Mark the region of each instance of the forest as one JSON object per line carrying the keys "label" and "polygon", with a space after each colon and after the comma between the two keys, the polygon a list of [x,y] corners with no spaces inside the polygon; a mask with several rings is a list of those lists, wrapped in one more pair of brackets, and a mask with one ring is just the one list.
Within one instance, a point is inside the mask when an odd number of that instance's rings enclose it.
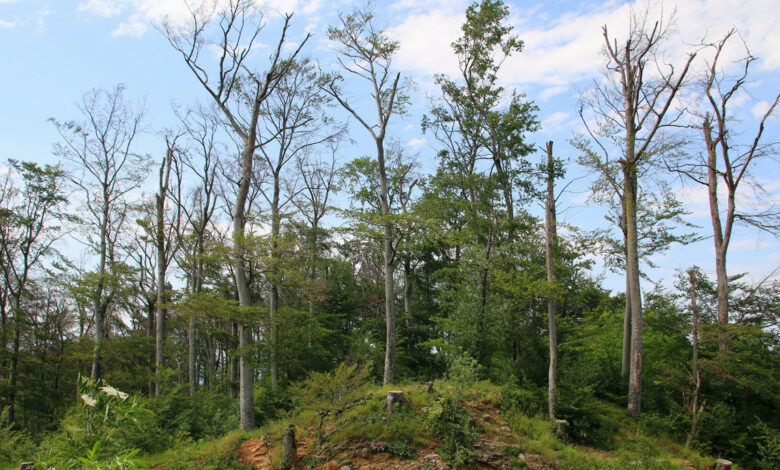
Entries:
{"label": "forest", "polygon": [[[167,18],[157,25],[159,45],[176,55],[170,67],[185,71],[200,92],[165,129],[148,130],[144,108],[125,85],[91,89],[79,97],[74,115],[53,117],[55,166],[21,155],[0,155],[0,468],[143,468],[249,468],[235,447],[244,441],[279,449],[274,461],[255,468],[325,468],[344,442],[383,442],[377,452],[412,461],[434,448],[439,463],[395,468],[712,468],[728,459],[738,469],[780,468],[780,265],[758,274],[728,269],[730,241],[739,229],[777,238],[780,228],[777,194],[759,176],[778,162],[778,93],[752,121],[734,112],[761,63],[737,29],[689,46],[681,57],[666,53],[677,37],[671,14],[636,3],[622,25],[603,25],[600,75],[578,92],[578,126],[565,141],[538,142],[540,106],[520,89],[506,87],[500,77],[507,58],[525,53],[523,38],[510,24],[510,7],[499,0],[477,0],[465,9],[460,35],[449,50],[458,63],[458,75],[439,73],[422,122],[409,120],[415,85],[394,64],[400,43],[389,34],[380,4],[342,11],[327,31],[330,50],[314,49],[310,34],[298,35],[293,12],[274,19],[253,0],[192,3],[186,21]],[[712,248],[709,265],[691,266],[658,283],[648,273],[672,246],[704,241]],[[573,180],[587,180],[587,204],[604,214],[590,227],[577,228],[561,219],[562,199]],[[508,466],[487,465],[480,439],[493,419],[524,437],[502,446]],[[707,226],[696,226],[679,194],[680,185],[702,189],[709,209]],[[436,150],[424,158],[393,136],[397,125],[412,125]],[[384,413],[385,393],[404,390],[406,401]],[[159,152],[139,153],[138,141],[153,133]],[[624,290],[606,288],[604,270],[625,279]],[[307,455],[295,457],[296,434],[306,437]],[[674,448],[654,454],[657,441]]]}

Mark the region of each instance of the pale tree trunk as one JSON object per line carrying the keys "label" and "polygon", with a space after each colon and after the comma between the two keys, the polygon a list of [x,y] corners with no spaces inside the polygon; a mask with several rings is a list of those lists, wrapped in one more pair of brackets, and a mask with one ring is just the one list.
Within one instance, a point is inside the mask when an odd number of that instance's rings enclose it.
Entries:
{"label": "pale tree trunk", "polygon": [[626,204],[626,219],[628,232],[626,273],[629,280],[628,284],[631,303],[631,349],[629,382],[628,411],[629,416],[638,417],[641,410],[641,386],[643,335],[643,326],[638,257],[638,242],[636,212],[636,188],[637,182],[636,167],[625,165],[624,170],[624,204]]}
{"label": "pale tree trunk", "polygon": [[[258,114],[260,102],[256,100],[252,115],[252,123],[249,128],[251,135],[245,139],[245,146],[242,156],[242,172],[233,215],[233,265],[240,306],[249,307],[252,303],[247,277],[244,257],[245,219],[245,208],[252,176],[252,166],[254,155]],[[238,325],[239,347],[239,398],[240,420],[241,429],[245,431],[254,430],[255,426],[254,399],[253,394],[254,376],[249,366],[246,349],[251,343],[251,336],[249,327],[242,323]]]}
{"label": "pale tree trunk", "polygon": [[156,216],[155,229],[156,233],[157,263],[157,285],[156,316],[157,328],[155,342],[156,349],[155,362],[155,370],[158,376],[155,386],[155,395],[159,396],[161,392],[161,385],[159,381],[159,375],[162,371],[164,358],[164,345],[165,321],[167,312],[165,295],[166,291],[166,278],[167,264],[165,230],[164,224],[165,204],[173,156],[173,147],[169,145],[159,173],[159,193],[155,196]]}
{"label": "pale tree trunk", "polygon": [[107,243],[108,231],[109,209],[108,199],[109,195],[104,186],[103,197],[103,208],[100,232],[101,239],[100,244],[98,275],[98,285],[95,292],[94,299],[95,346],[94,344],[91,374],[91,379],[96,380],[101,376],[100,367],[100,349],[103,336],[103,320],[104,308],[103,293],[106,271]]}
{"label": "pale tree trunk", "polygon": [[[730,239],[731,228],[735,211],[734,194],[729,187],[726,217],[726,227],[725,232],[721,221],[718,194],[717,153],[716,148],[717,142],[713,140],[710,117],[708,113],[704,119],[703,128],[704,137],[707,150],[707,185],[711,219],[713,230],[713,239],[715,247],[715,257],[717,288],[717,301],[718,323],[720,327],[724,327],[728,324],[729,316],[728,281],[726,266],[726,256]],[[725,332],[721,332],[719,341],[720,349],[727,349],[727,342]]]}
{"label": "pale tree trunk", "polygon": [[[279,246],[280,226],[281,222],[280,217],[280,180],[279,182],[281,168],[277,167],[274,173],[274,186],[271,207],[272,226],[271,229],[271,244],[272,274],[270,282],[269,311],[269,319],[270,337],[268,341],[270,357],[270,373],[272,390],[277,390],[279,381],[278,350],[278,331],[277,327],[279,303],[279,265],[280,261]],[[282,161],[281,155],[278,162]]]}
{"label": "pale tree trunk", "polygon": [[385,287],[386,333],[386,346],[385,365],[383,379],[383,385],[392,384],[394,379],[396,336],[395,295],[394,289],[392,260],[393,256],[392,236],[392,224],[389,219],[390,213],[388,201],[388,187],[385,163],[383,140],[378,138],[376,142],[380,181],[380,202],[383,219],[382,223],[384,235],[384,263]]}
{"label": "pale tree trunk", "polygon": [[[545,206],[545,247],[547,280],[551,287],[557,282],[554,266],[554,253],[557,241],[556,204],[554,193],[554,176],[553,141],[548,141],[547,146],[547,198]],[[548,415],[551,420],[555,420],[556,399],[557,393],[556,383],[558,358],[556,317],[559,309],[558,301],[553,294],[548,299],[549,358],[548,379]]]}
{"label": "pale tree trunk", "polygon": [[626,278],[625,301],[625,309],[623,325],[622,359],[621,364],[621,376],[626,377],[629,371],[631,339],[631,306],[630,285],[627,275]]}

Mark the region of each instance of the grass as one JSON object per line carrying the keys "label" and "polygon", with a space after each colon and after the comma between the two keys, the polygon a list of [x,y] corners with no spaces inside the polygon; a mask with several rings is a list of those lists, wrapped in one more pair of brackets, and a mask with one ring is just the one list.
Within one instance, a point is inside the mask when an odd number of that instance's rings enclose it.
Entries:
{"label": "grass", "polygon": [[[447,382],[437,382],[434,394],[427,394],[423,384],[407,384],[393,387],[405,391],[408,408],[397,409],[389,419],[384,407],[387,388],[367,385],[342,400],[325,400],[306,403],[280,419],[269,423],[251,433],[231,433],[221,439],[184,446],[138,460],[140,464],[167,470],[199,468],[244,469],[238,461],[238,448],[245,439],[262,438],[271,447],[277,463],[285,430],[289,424],[295,425],[298,439],[304,444],[307,454],[301,463],[313,468],[332,459],[342,458],[347,448],[383,444],[381,452],[388,452],[400,459],[416,459],[421,449],[436,450],[444,444],[436,431],[436,420],[442,411],[442,395],[453,391]],[[710,468],[714,460],[669,440],[647,435],[620,408],[600,401],[597,406],[602,419],[609,420],[617,429],[614,439],[604,448],[589,447],[561,439],[556,432],[554,424],[541,415],[529,415],[520,410],[528,406],[507,406],[502,388],[486,382],[479,382],[465,390],[460,390],[463,405],[461,409],[482,439],[502,442],[500,450],[512,468],[528,468],[527,460],[554,469],[610,469],[639,468],[658,470],[691,468],[701,469]]]}

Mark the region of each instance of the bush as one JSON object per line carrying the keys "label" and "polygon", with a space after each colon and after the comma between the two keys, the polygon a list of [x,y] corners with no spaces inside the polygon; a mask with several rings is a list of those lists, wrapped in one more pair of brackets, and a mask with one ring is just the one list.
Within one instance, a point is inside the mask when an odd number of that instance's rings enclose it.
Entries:
{"label": "bush", "polygon": [[619,423],[611,419],[601,412],[597,399],[593,397],[592,391],[588,387],[574,390],[570,389],[566,390],[561,394],[557,414],[559,418],[567,420],[569,424],[567,431],[567,436],[575,442],[608,449],[613,446],[613,439],[619,428]]}
{"label": "bush", "polygon": [[325,402],[329,405],[348,401],[355,397],[366,383],[370,372],[370,364],[366,364],[362,368],[358,368],[357,364],[348,365],[341,363],[334,372],[311,372],[308,378],[290,387],[290,391],[296,402],[303,407],[309,407],[318,402]]}
{"label": "bush", "polygon": [[0,463],[5,462],[11,463],[28,459],[34,454],[36,447],[28,434],[13,429],[13,424],[9,422],[9,406],[0,411]]}
{"label": "bush", "polygon": [[546,413],[547,409],[547,391],[541,388],[525,388],[511,383],[503,386],[501,390],[502,396],[502,411],[506,412],[515,410],[520,412],[527,416],[534,416]]}

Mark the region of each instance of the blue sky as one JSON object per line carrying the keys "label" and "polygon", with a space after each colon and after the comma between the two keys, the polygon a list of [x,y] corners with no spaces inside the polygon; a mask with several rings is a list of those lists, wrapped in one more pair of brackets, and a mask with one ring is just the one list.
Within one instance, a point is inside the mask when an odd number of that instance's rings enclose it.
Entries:
{"label": "blue sky", "polygon": [[[146,132],[137,150],[158,156],[163,149],[159,131],[175,124],[171,103],[186,106],[205,100],[204,92],[155,26],[168,14],[175,21],[185,13],[183,0],[0,0],[0,159],[12,158],[53,163],[52,146],[59,137],[47,118],[63,120],[80,118],[75,104],[89,88],[110,88],[124,82],[129,98],[147,103]],[[577,90],[588,86],[601,64],[601,26],[605,24],[618,36],[627,29],[628,3],[618,1],[600,2],[561,1],[551,2],[508,2],[515,31],[526,44],[526,51],[506,61],[501,78],[506,88],[516,87],[539,105],[543,130],[530,138],[541,147],[546,140],[555,140],[558,156],[574,160],[578,154],[565,141],[582,128],[576,113]],[[398,71],[416,81],[415,101],[408,115],[394,122],[392,132],[404,146],[417,153],[425,168],[432,168],[437,145],[419,129],[420,118],[430,104],[426,96],[435,95],[432,74],[457,72],[457,64],[448,45],[458,37],[468,3],[460,0],[399,0],[391,2],[375,1],[376,15],[402,45],[395,62]],[[776,5],[770,1],[695,0],[684,2],[665,1],[662,8],[667,15],[674,10],[679,32],[669,41],[668,56],[677,61],[705,37],[711,41],[736,26],[755,56],[760,58],[747,93],[740,97],[735,110],[745,129],[752,129],[756,118],[780,90],[776,77],[780,69],[780,38],[776,33]],[[306,31],[315,34],[305,51],[327,66],[335,56],[324,32],[328,24],[334,24],[338,11],[351,9],[356,2],[345,0],[286,1],[270,0],[263,3],[268,19],[267,33],[260,40],[273,42],[279,27],[279,12],[296,11],[291,39],[298,42]],[[751,229],[737,229],[730,252],[730,273],[749,271],[757,280],[780,264],[780,243]],[[712,243],[709,239],[687,247],[678,247],[655,260],[663,267],[650,273],[652,278],[670,286],[674,270],[696,263],[712,273],[714,260]],[[563,220],[586,229],[605,225],[602,208],[586,206],[587,180],[575,184],[564,198]],[[692,212],[691,221],[701,226],[704,234],[710,233],[706,194],[698,188],[679,188],[679,194]],[[780,192],[780,172],[776,160],[758,167],[756,174],[776,201]],[[371,152],[359,128],[351,126],[357,144],[344,150],[342,160]],[[780,119],[770,119],[766,137],[773,141],[779,138]],[[607,286],[622,291],[623,281],[619,276],[607,275]],[[573,163],[568,174],[573,177],[583,174]],[[728,59],[736,59],[737,49],[728,51]],[[706,57],[693,64],[700,71]]]}

